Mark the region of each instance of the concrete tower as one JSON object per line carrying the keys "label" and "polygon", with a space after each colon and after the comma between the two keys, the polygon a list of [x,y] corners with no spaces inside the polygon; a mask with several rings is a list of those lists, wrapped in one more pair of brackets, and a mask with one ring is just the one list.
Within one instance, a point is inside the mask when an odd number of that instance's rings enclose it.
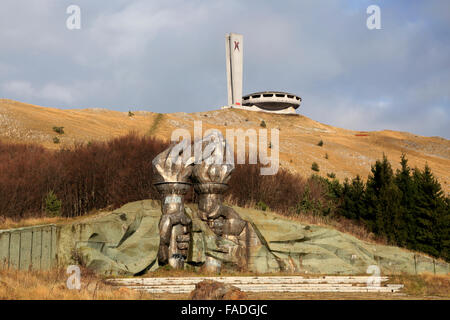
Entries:
{"label": "concrete tower", "polygon": [[243,35],[234,33],[229,33],[231,34],[226,34],[226,60],[227,74],[228,96],[228,105],[242,105],[242,99],[243,69]]}
{"label": "concrete tower", "polygon": [[230,108],[235,108],[253,111],[286,114],[296,114],[296,110],[300,105],[302,99],[298,96],[291,93],[278,91],[266,91],[250,94],[243,96],[243,35],[234,33],[230,33],[226,35],[226,61],[227,77],[228,99],[228,105],[221,108],[225,109]]}

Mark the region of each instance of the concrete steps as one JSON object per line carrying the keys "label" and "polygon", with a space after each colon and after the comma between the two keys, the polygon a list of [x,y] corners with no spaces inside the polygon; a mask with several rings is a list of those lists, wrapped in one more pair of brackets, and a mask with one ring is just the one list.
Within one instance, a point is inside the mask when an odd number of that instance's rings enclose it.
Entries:
{"label": "concrete steps", "polygon": [[125,287],[136,290],[142,290],[151,293],[188,293],[194,290],[196,283],[205,280],[213,280],[233,285],[247,292],[340,292],[344,293],[355,292],[377,292],[392,293],[399,292],[404,285],[398,284],[384,284],[382,283],[388,281],[388,277],[381,277],[377,278],[377,285],[370,281],[375,277],[363,276],[327,276],[312,278],[307,278],[299,276],[294,276],[290,277],[191,277],[169,278],[135,278],[109,279],[108,283],[118,286]]}

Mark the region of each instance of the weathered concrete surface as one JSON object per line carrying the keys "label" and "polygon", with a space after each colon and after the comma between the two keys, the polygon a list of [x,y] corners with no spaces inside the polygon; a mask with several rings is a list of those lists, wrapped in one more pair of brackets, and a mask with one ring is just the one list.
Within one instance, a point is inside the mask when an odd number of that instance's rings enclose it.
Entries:
{"label": "weathered concrete surface", "polygon": [[[379,245],[365,242],[347,234],[323,226],[305,225],[270,212],[233,207],[244,219],[251,222],[263,244],[250,252],[248,270],[258,273],[266,273],[283,271],[316,274],[365,274],[369,265],[379,265],[382,275],[401,272],[414,273],[426,272],[445,274],[449,272],[449,264],[431,258],[426,256],[396,247]],[[68,263],[72,256],[72,248],[77,248],[80,256],[84,263],[98,272],[111,275],[134,275],[157,269],[158,265],[156,256],[159,244],[158,225],[160,214],[159,201],[145,200],[127,204],[108,215],[61,227],[58,256],[59,263]],[[192,243],[188,257],[188,268],[203,268],[211,261],[216,264],[217,270],[236,270],[240,263],[232,257],[238,256],[232,253],[239,247],[232,241],[217,237],[196,215],[196,205],[188,205],[185,213],[192,218]]]}
{"label": "weathered concrete surface", "polygon": [[7,268],[26,270],[32,269],[37,270],[45,270],[50,268],[56,264],[57,246],[58,233],[59,229],[54,225],[43,225],[5,230],[0,230],[0,269]]}
{"label": "weathered concrete surface", "polygon": [[251,209],[242,209],[236,208],[243,218],[253,222],[258,228],[268,243],[271,250],[285,262],[287,270],[295,272],[304,272],[320,274],[365,274],[369,265],[375,265],[379,266],[383,274],[404,272],[412,274],[426,272],[445,274],[450,272],[449,264],[441,261],[437,261],[425,255],[412,252],[398,247],[373,244],[358,239],[352,236],[327,227],[311,225],[305,225],[269,212],[265,212]]}
{"label": "weathered concrete surface", "polygon": [[228,106],[222,106],[221,109],[240,109],[248,111],[261,112],[269,113],[282,114],[295,114],[296,116],[296,109],[292,107],[288,107],[284,109],[278,110],[267,110],[260,108],[256,106],[243,106],[235,105],[232,105]]}
{"label": "weathered concrete surface", "polygon": [[100,273],[108,275],[133,275],[153,267],[156,263],[156,257],[159,245],[159,236],[158,223],[160,216],[159,202],[150,200],[130,203],[107,215],[64,226],[61,229],[58,247],[58,264],[74,263],[74,254],[78,256],[82,263]]}
{"label": "weathered concrete surface", "polygon": [[[212,298],[220,299],[226,291],[225,288],[237,288],[244,292],[352,292],[376,292],[393,293],[398,292],[403,288],[403,284],[387,284],[389,277],[379,277],[377,282],[373,283],[371,277],[365,276],[327,276],[308,278],[297,276],[265,276],[261,277],[185,277],[163,278],[141,278],[109,279],[110,284],[136,290],[140,290],[152,293],[186,293],[191,292],[189,299],[193,299],[194,292],[199,289],[199,298],[206,299],[208,296]],[[218,289],[214,298],[214,289]],[[223,284],[220,286],[210,284],[219,284]],[[231,294],[228,298],[232,298]],[[235,297],[239,298],[239,294]]]}
{"label": "weathered concrete surface", "polygon": [[226,63],[227,77],[228,99],[228,105],[242,105],[243,72],[243,35],[238,34],[234,33],[226,34]]}

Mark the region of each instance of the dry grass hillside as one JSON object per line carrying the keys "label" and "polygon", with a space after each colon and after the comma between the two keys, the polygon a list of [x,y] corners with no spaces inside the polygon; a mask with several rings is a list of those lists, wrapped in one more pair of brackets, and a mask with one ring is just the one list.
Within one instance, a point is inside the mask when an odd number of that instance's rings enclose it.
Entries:
{"label": "dry grass hillside", "polygon": [[[144,111],[133,111],[135,116],[129,116],[127,112],[121,112],[104,109],[78,109],[64,110],[27,104],[6,99],[0,99],[0,140],[15,142],[34,142],[53,149],[72,146],[75,142],[84,142],[104,140],[126,134],[131,131],[146,135],[151,135],[164,139],[169,139],[173,130],[177,128],[183,128],[193,132],[193,121],[202,120],[203,129],[216,128],[225,133],[225,129],[260,129],[262,120],[266,123],[268,129],[275,128],[280,129],[280,166],[308,176],[312,173],[311,166],[315,161],[320,167],[319,175],[325,176],[329,173],[335,173],[337,178],[353,177],[358,174],[366,178],[370,171],[370,166],[385,153],[395,169],[399,167],[400,154],[406,153],[411,166],[423,167],[427,162],[438,178],[446,192],[450,192],[450,140],[438,137],[425,137],[405,132],[387,130],[381,131],[360,132],[335,127],[318,122],[301,115],[281,115],[233,109],[210,111],[206,112],[161,114]],[[53,131],[54,126],[64,127],[64,134],[59,134]],[[61,142],[57,144],[52,140],[57,136]],[[323,146],[317,146],[322,139]]]}

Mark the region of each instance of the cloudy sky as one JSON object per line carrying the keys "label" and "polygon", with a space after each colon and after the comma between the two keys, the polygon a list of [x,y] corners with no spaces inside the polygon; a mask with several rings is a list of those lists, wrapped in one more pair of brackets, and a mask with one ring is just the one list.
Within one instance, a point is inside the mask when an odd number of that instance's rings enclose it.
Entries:
{"label": "cloudy sky", "polygon": [[[244,37],[244,93],[267,90],[287,91],[302,96],[303,102],[298,112],[324,123],[356,130],[376,130],[389,129],[413,132],[420,135],[450,137],[450,0],[409,1],[375,0],[234,1],[160,1],[138,0],[81,1],[51,0],[30,1],[20,0],[2,0],[0,4],[0,97],[46,106],[65,108],[107,108],[120,111],[143,110],[158,112],[191,112],[217,109],[227,103],[224,35],[229,32],[243,33]],[[81,8],[81,30],[70,30],[66,28],[67,6],[75,4]],[[366,25],[368,5],[377,4],[381,9],[381,30],[369,30]]]}

